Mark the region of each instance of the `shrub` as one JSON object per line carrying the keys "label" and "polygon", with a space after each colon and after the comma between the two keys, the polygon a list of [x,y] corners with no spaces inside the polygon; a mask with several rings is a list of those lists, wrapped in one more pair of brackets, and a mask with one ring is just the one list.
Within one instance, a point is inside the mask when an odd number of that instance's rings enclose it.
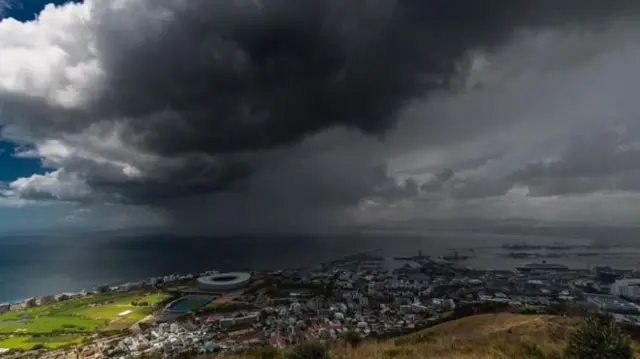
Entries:
{"label": "shrub", "polygon": [[250,353],[250,357],[257,359],[278,359],[282,357],[282,355],[281,351],[275,348],[271,347],[263,347],[265,348],[260,348],[256,349]]}
{"label": "shrub", "polygon": [[574,330],[568,334],[568,342],[565,351],[565,355],[566,359],[629,359],[633,358],[633,353],[630,338],[623,332],[621,327],[616,324],[611,316],[599,313],[595,313],[586,317],[580,325]]}
{"label": "shrub", "polygon": [[330,358],[328,350],[324,345],[311,343],[313,344],[303,344],[295,347],[284,356],[284,359],[328,359]]}
{"label": "shrub", "polygon": [[361,343],[362,342],[362,338],[357,332],[353,331],[348,331],[344,334],[344,338],[345,342],[353,348],[357,348]]}
{"label": "shrub", "polygon": [[570,332],[570,327],[568,327],[566,323],[554,322],[549,324],[548,332],[549,330],[549,335],[553,341],[558,342],[566,341]]}
{"label": "shrub", "polygon": [[31,349],[32,350],[37,350],[46,349],[46,346],[43,344],[38,344],[34,345]]}

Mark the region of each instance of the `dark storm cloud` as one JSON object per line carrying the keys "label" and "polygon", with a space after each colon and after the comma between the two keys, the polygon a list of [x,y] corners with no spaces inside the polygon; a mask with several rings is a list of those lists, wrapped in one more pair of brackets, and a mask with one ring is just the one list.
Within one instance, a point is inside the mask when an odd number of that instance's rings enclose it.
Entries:
{"label": "dark storm cloud", "polygon": [[526,183],[528,190],[527,195],[533,197],[543,197],[561,195],[576,195],[596,192],[614,188],[608,188],[610,183],[606,178],[588,178],[581,177],[577,178],[567,178],[545,179],[539,179],[531,180]]}
{"label": "dark storm cloud", "polygon": [[[513,185],[507,181],[499,180],[478,179],[468,178],[455,178],[455,172],[450,169],[444,169],[434,177],[422,184],[421,189],[428,194],[443,194],[450,198],[458,199],[462,200],[486,198],[505,195],[511,187]],[[429,195],[426,200],[430,200]]]}
{"label": "dark storm cloud", "polygon": [[621,10],[632,1],[566,1],[559,5],[555,2],[507,1],[476,1],[375,0],[350,3],[335,1],[257,1],[257,6],[234,7],[230,1],[193,0],[184,7],[173,9],[173,17],[168,25],[140,44],[125,41],[126,35],[113,28],[100,29],[98,40],[108,76],[104,91],[93,108],[102,110],[98,117],[131,117],[132,143],[166,156],[200,151],[215,154],[270,148],[293,143],[311,134],[333,126],[353,127],[369,133],[379,134],[389,129],[399,108],[408,101],[448,82],[467,51],[474,47],[501,44],[519,26],[580,21],[585,17],[602,17],[611,9]]}
{"label": "dark storm cloud", "polygon": [[446,168],[435,174],[435,176],[429,179],[421,185],[421,190],[428,192],[437,192],[442,190],[447,182],[454,178],[455,173],[451,168]]}
{"label": "dark storm cloud", "polygon": [[640,170],[640,142],[636,141],[638,137],[635,131],[608,132],[598,133],[594,135],[577,137],[558,158],[552,160],[534,162],[513,173],[509,178],[514,183],[529,187],[529,196],[547,196],[571,194],[579,194],[611,190],[635,191],[639,188],[636,184]]}
{"label": "dark storm cloud", "polygon": [[134,204],[158,204],[164,201],[182,197],[187,197],[203,193],[223,191],[232,192],[245,190],[248,185],[248,180],[253,171],[252,167],[246,162],[221,161],[215,165],[208,160],[195,156],[191,156],[177,166],[154,169],[153,176],[136,179],[129,179],[98,177],[88,176],[87,183],[90,187],[104,193],[109,193],[117,195],[124,192],[126,196],[112,198],[111,200]]}
{"label": "dark storm cloud", "polygon": [[355,161],[352,153],[337,157],[322,155],[310,158],[298,159],[294,156],[288,156],[272,166],[256,172],[252,179],[252,186],[241,192],[218,192],[203,196],[187,198],[161,203],[169,212],[174,222],[172,226],[182,231],[204,231],[214,227],[217,232],[248,232],[315,231],[327,230],[327,224],[338,225],[351,223],[347,209],[356,207],[363,198],[369,198],[382,204],[412,198],[417,195],[417,184],[412,179],[399,183],[388,175],[385,165],[370,167],[370,163]]}
{"label": "dark storm cloud", "polygon": [[[77,134],[94,125],[117,122],[126,128],[121,133],[123,144],[174,161],[170,168],[160,165],[148,166],[142,176],[115,179],[99,176],[89,170],[80,174],[94,188],[134,202],[237,188],[236,183],[246,181],[253,168],[269,165],[255,160],[236,159],[254,151],[271,150],[297,143],[309,136],[334,127],[352,128],[374,135],[382,135],[393,127],[399,110],[410,100],[423,97],[431,91],[449,87],[468,51],[479,47],[489,49],[505,43],[516,30],[527,28],[604,23],[613,16],[634,14],[640,5],[636,0],[569,0],[561,1],[497,0],[474,1],[458,0],[427,0],[311,1],[289,0],[222,1],[200,0],[178,1],[148,0],[134,6],[112,7],[106,2],[96,2],[90,27],[96,41],[95,52],[100,60],[104,76],[97,87],[88,92],[90,100],[75,109],[54,105],[37,97],[24,97],[0,93],[8,121],[26,136],[35,140]],[[417,193],[417,183],[407,183],[402,190]],[[393,191],[380,190],[394,196],[407,194],[390,185]],[[193,156],[211,156],[211,161],[192,162]],[[426,117],[427,122],[439,120]]]}
{"label": "dark storm cloud", "polygon": [[434,176],[426,180],[420,187],[424,191],[430,192],[442,190],[444,183],[454,178],[456,172],[461,172],[469,170],[476,170],[485,166],[492,161],[502,158],[507,151],[505,150],[500,150],[498,151],[491,151],[486,154],[476,156],[460,161],[452,161],[449,167],[442,169],[441,166],[432,165],[415,167],[408,170],[398,171],[399,174],[410,176],[423,175],[426,173],[432,173]]}
{"label": "dark storm cloud", "polygon": [[629,170],[640,169],[640,148],[625,148],[625,144],[629,145],[629,140],[617,133],[607,132],[575,140],[558,159],[545,162],[534,162],[518,172],[513,176],[525,180],[531,178],[556,178],[589,177],[600,176]]}
{"label": "dark storm cloud", "polygon": [[453,170],[447,168],[443,170],[436,175],[437,180],[441,182],[445,182],[453,178],[455,174]]}
{"label": "dark storm cloud", "polygon": [[502,181],[480,180],[474,181],[461,181],[454,183],[450,186],[450,196],[457,199],[477,199],[493,197],[505,195],[511,187],[509,183]]}
{"label": "dark storm cloud", "polygon": [[414,179],[408,178],[400,184],[396,183],[394,179],[386,175],[383,177],[378,177],[378,175],[374,175],[374,182],[372,183],[371,190],[367,195],[385,200],[396,201],[415,197],[419,192],[419,185]]}

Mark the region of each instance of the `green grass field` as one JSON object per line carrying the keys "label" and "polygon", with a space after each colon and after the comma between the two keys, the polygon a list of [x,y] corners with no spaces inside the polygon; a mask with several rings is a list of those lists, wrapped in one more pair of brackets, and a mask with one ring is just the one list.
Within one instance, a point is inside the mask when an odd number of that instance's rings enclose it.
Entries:
{"label": "green grass field", "polygon": [[[68,301],[46,305],[19,311],[0,314],[0,335],[6,339],[0,340],[0,348],[29,348],[40,343],[52,348],[74,343],[86,336],[98,331],[126,329],[133,324],[151,314],[157,309],[154,305],[168,298],[168,294],[158,293],[128,292],[130,293],[112,293],[90,297],[74,299]],[[134,306],[131,302],[146,302],[148,306]],[[125,311],[132,311],[128,315],[118,316]],[[74,335],[59,335],[64,333]]]}
{"label": "green grass field", "polygon": [[[119,314],[128,310],[133,312],[126,316],[128,318],[132,317],[141,319],[153,312],[153,306],[169,297],[167,296],[169,295],[152,293],[132,296],[126,296],[114,299],[112,303],[79,309],[73,312],[74,315],[78,315],[96,320],[110,320],[118,317]],[[146,302],[149,306],[134,306],[131,304],[133,301]]]}
{"label": "green grass field", "polygon": [[39,344],[46,346],[47,348],[54,349],[69,345],[78,344],[82,342],[83,338],[82,336],[49,336],[45,337],[21,336],[12,336],[0,341],[0,348],[21,349],[30,349]]}

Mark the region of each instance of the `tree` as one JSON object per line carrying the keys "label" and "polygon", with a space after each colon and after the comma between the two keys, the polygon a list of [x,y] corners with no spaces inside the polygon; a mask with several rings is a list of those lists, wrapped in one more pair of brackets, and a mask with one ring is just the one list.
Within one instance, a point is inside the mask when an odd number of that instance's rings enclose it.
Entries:
{"label": "tree", "polygon": [[335,289],[335,282],[332,278],[323,288],[323,296],[327,298],[332,297]]}
{"label": "tree", "polygon": [[565,349],[565,359],[629,359],[633,358],[633,353],[629,336],[625,334],[620,326],[618,326],[610,315],[599,313],[593,313],[586,317],[583,321],[576,329],[569,333],[567,345]]}

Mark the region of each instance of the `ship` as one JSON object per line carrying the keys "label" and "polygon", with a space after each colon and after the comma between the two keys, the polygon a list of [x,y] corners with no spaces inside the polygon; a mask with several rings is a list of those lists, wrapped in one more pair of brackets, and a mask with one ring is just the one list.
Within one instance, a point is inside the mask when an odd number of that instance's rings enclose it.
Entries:
{"label": "ship", "polygon": [[537,250],[542,249],[542,246],[525,244],[524,243],[522,244],[507,244],[500,246],[504,249],[515,250]]}
{"label": "ship", "polygon": [[581,257],[585,257],[598,256],[598,253],[588,252],[585,252],[581,253],[577,253],[577,256]]}
{"label": "ship", "polygon": [[502,245],[502,249],[515,250],[540,250],[544,249],[551,250],[566,250],[570,249],[575,246],[557,242],[552,244],[539,244],[537,245],[524,243],[512,244],[508,244]]}
{"label": "ship", "polygon": [[566,265],[553,263],[547,263],[545,260],[540,262],[532,262],[516,267],[517,270],[521,272],[544,271],[552,271],[556,272],[567,271],[570,269]]}
{"label": "ship", "polygon": [[447,261],[453,262],[464,261],[465,261],[474,257],[467,255],[458,255],[458,251],[454,251],[453,254],[446,255],[442,257],[441,258]]}

